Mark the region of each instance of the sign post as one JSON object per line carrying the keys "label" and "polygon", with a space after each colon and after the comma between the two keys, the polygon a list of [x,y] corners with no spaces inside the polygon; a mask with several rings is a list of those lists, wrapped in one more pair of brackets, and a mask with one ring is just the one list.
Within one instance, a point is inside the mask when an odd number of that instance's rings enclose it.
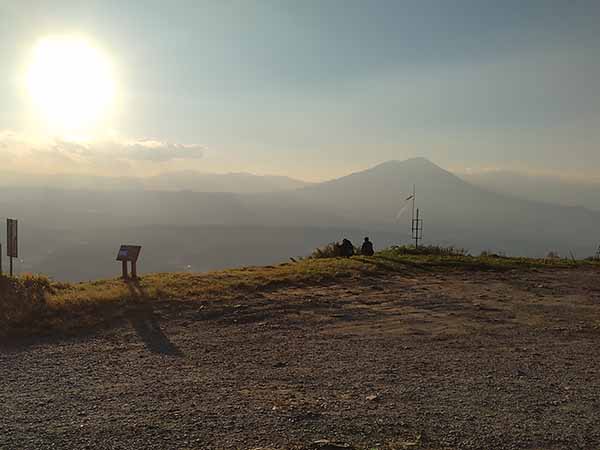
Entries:
{"label": "sign post", "polygon": [[9,259],[9,271],[11,278],[13,275],[13,258],[18,258],[18,221],[15,219],[10,219],[10,217],[7,221],[7,255]]}
{"label": "sign post", "polygon": [[136,264],[140,254],[141,250],[141,246],[133,245],[121,245],[117,256],[116,260],[122,262],[122,278],[125,280],[129,279],[127,263],[131,261],[131,279],[137,279],[137,269]]}

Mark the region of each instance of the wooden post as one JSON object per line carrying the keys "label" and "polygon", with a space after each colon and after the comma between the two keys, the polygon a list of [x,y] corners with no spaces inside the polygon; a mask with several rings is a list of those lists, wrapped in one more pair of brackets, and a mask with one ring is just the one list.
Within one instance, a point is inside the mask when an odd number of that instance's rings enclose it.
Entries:
{"label": "wooden post", "polygon": [[14,258],[18,258],[18,221],[14,219],[7,218],[7,255],[9,258],[9,271],[11,278],[14,274],[13,261]]}
{"label": "wooden post", "polygon": [[131,261],[131,278],[133,279],[137,279],[137,274],[136,261]]}
{"label": "wooden post", "polygon": [[128,279],[128,272],[127,265],[127,261],[123,260],[122,263],[122,278],[124,279]]}

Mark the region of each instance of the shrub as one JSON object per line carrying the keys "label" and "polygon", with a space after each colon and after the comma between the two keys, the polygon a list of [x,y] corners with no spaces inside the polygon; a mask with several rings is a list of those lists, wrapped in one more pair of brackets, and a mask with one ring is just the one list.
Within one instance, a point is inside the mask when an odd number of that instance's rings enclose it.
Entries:
{"label": "shrub", "polygon": [[506,256],[505,252],[500,251],[498,252],[494,252],[491,250],[483,250],[480,254],[479,256],[483,258],[506,258]]}
{"label": "shrub", "polygon": [[443,256],[468,256],[468,251],[462,248],[451,246],[446,247],[437,245],[430,245],[428,246],[422,246],[417,248],[414,246],[392,246],[390,249],[391,252],[398,255],[420,255]]}
{"label": "shrub", "polygon": [[22,322],[27,320],[46,307],[46,297],[52,290],[51,284],[48,278],[41,276],[25,275],[18,278],[11,278],[4,276],[0,276],[0,326]]}
{"label": "shrub", "polygon": [[[315,249],[312,253],[308,258],[310,259],[331,258],[342,257],[341,245],[337,242],[332,242],[322,247]],[[361,248],[353,245],[354,255],[361,255]]]}
{"label": "shrub", "polygon": [[333,258],[341,256],[341,250],[340,245],[336,242],[332,242],[322,247],[315,249],[309,257],[313,259],[326,258]]}

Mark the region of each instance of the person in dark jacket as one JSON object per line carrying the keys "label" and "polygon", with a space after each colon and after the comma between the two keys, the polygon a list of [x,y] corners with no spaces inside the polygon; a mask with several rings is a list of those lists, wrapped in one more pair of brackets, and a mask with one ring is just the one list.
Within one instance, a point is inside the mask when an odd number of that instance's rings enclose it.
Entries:
{"label": "person in dark jacket", "polygon": [[350,257],[354,255],[354,247],[353,245],[348,239],[344,238],[341,245],[340,246],[340,255],[343,257]]}
{"label": "person in dark jacket", "polygon": [[364,255],[369,256],[373,256],[374,254],[374,250],[372,242],[370,241],[368,237],[365,237],[361,249],[361,254]]}

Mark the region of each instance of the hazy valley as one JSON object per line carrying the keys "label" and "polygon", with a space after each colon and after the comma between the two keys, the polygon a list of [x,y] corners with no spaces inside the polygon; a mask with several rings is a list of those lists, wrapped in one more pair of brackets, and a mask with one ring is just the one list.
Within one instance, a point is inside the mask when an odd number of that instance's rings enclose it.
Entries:
{"label": "hazy valley", "polygon": [[[424,220],[424,243],[461,246],[476,254],[483,250],[526,256],[543,256],[552,249],[564,256],[586,257],[594,254],[598,237],[596,229],[600,213],[589,209],[528,200],[505,193],[497,193],[470,183],[421,158],[387,162],[370,169],[327,182],[305,185],[301,182],[281,177],[265,177],[238,174],[214,176],[198,175],[196,185],[191,174],[181,174],[162,185],[165,189],[150,189],[132,179],[122,186],[101,178],[81,179],[69,190],[58,182],[44,188],[33,178],[21,179],[22,186],[5,186],[0,191],[0,210],[4,215],[21,219],[21,257],[16,267],[19,272],[45,273],[60,280],[82,280],[117,275],[119,267],[113,260],[119,243],[136,243],[143,246],[140,268],[143,272],[205,270],[256,264],[270,264],[309,254],[316,247],[347,236],[357,245],[364,236],[370,236],[378,248],[410,243],[410,209],[405,201],[415,183],[417,187],[417,205]],[[238,192],[247,187],[248,193]]]}

